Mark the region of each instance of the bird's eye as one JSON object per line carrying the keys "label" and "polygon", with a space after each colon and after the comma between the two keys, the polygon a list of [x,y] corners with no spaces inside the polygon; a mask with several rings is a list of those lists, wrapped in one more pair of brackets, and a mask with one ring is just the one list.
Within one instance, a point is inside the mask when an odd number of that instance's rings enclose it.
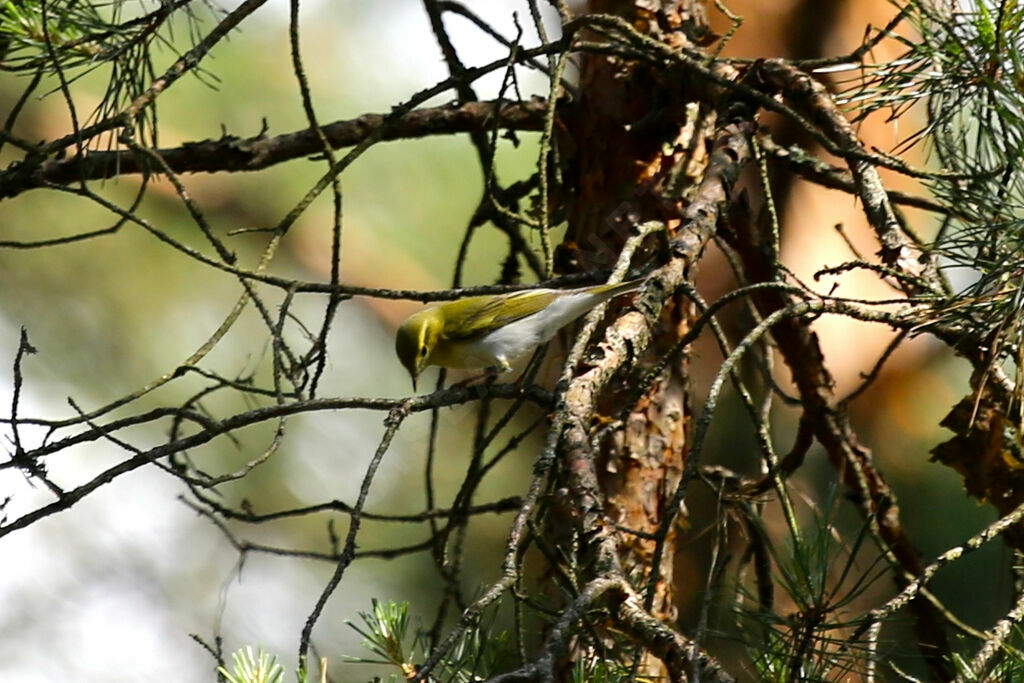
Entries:
{"label": "bird's eye", "polygon": [[425,357],[427,353],[427,349],[425,346],[421,346],[419,351],[419,355]]}

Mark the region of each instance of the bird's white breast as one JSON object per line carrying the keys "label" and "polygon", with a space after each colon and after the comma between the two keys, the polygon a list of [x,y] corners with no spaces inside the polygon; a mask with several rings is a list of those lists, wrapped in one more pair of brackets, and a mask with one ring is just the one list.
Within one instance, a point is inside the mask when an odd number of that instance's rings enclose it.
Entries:
{"label": "bird's white breast", "polygon": [[459,365],[449,365],[449,367],[471,368],[502,367],[532,352],[536,347],[552,338],[558,330],[593,307],[604,297],[584,292],[560,296],[544,309],[534,314],[508,324],[476,339],[457,342],[459,353],[462,357]]}

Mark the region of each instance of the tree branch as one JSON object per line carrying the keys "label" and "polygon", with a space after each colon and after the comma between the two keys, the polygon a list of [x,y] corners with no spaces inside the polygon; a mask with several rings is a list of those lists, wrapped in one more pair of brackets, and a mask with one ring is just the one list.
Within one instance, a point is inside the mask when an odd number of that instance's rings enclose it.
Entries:
{"label": "tree branch", "polygon": [[[219,139],[185,143],[179,147],[154,150],[172,172],[180,173],[257,171],[280,163],[324,152],[315,130],[305,129],[270,137],[259,135],[245,139],[227,135]],[[500,127],[521,131],[538,131],[542,129],[547,105],[545,99],[535,98],[527,101],[469,102],[457,106],[449,105],[414,110],[388,124],[379,140],[386,141],[461,133],[485,132],[497,122]],[[81,156],[46,161],[36,167],[21,162],[0,173],[0,199],[12,197],[28,190],[44,187],[48,184],[67,184],[81,180],[93,180],[158,171],[147,159],[124,151],[93,151]],[[333,149],[359,144],[385,124],[388,114],[365,114],[354,119],[334,122],[321,128]]]}

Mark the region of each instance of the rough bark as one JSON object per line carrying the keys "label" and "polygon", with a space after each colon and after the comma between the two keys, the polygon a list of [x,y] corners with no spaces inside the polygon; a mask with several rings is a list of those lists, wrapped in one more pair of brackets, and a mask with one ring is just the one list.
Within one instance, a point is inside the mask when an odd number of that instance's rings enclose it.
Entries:
{"label": "rough bark", "polygon": [[[648,65],[590,53],[582,60],[579,101],[561,148],[568,151],[565,179],[573,198],[569,205],[567,237],[557,253],[556,263],[563,270],[608,268],[635,225],[651,220],[663,221],[671,231],[678,226],[682,202],[680,192],[702,174],[705,157],[707,124],[714,118],[688,102],[680,88],[665,87],[667,75]],[[609,519],[621,527],[618,543],[622,568],[637,583],[643,582],[654,560],[654,542],[644,535],[656,533],[680,478],[688,445],[688,431],[692,413],[687,383],[689,359],[684,355],[668,367],[639,402],[631,406],[624,404],[630,392],[625,382],[612,386],[599,405],[601,414],[614,419],[628,411],[625,427],[601,444],[600,483]],[[694,35],[704,28],[703,16],[693,2],[664,3],[656,13],[643,1],[591,0],[588,10],[619,16],[644,33],[672,45],[694,45]],[[660,356],[687,331],[695,311],[680,296],[664,308],[649,350]],[[653,615],[672,622],[677,613],[673,580],[674,534],[670,535],[659,563],[659,579],[650,606]]]}

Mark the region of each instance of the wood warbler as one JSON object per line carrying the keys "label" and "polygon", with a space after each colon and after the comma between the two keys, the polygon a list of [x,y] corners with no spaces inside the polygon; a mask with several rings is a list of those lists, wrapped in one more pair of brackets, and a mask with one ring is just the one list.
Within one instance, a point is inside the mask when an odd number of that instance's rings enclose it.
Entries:
{"label": "wood warbler", "polygon": [[495,368],[503,372],[511,371],[511,363],[552,338],[558,330],[599,304],[620,294],[637,290],[644,280],[638,279],[617,284],[607,284],[562,290],[541,288],[504,294],[469,297],[429,307],[410,316],[399,328],[396,335],[396,352],[401,362],[411,375],[414,389],[418,377],[427,366],[436,365],[448,368],[467,369]]}

